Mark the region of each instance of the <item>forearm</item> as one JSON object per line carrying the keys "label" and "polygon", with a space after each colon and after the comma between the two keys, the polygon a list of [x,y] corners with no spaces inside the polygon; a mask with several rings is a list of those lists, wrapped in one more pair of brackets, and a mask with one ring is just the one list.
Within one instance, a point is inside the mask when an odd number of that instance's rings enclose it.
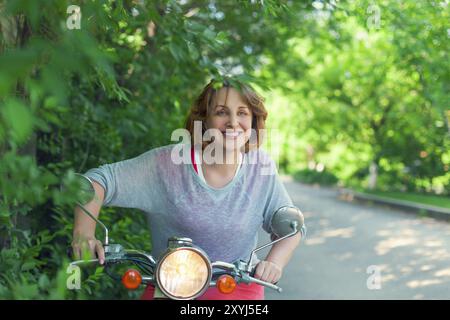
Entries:
{"label": "forearm", "polygon": [[[87,235],[94,236],[95,234],[96,222],[90,217],[78,206],[74,209],[75,217],[73,235]],[[102,187],[98,183],[94,182],[93,184],[95,191],[95,195],[93,200],[88,203],[84,205],[84,208],[90,212],[95,218],[98,218],[100,210],[101,209],[104,197],[104,191]]]}
{"label": "forearm", "polygon": [[287,265],[290,260],[292,256],[294,251],[299,244],[301,239],[301,234],[297,232],[297,234],[289,238],[287,238],[275,244],[271,249],[265,260],[272,262],[283,268]]}
{"label": "forearm", "polygon": [[[74,211],[75,215],[73,234],[74,236],[79,235],[86,235],[95,236],[96,222],[85,213],[81,208],[77,206]],[[94,217],[98,218],[99,212],[89,207],[89,205],[84,206]]]}
{"label": "forearm", "polygon": [[[80,259],[87,248],[91,252],[91,256],[93,257],[97,256],[100,264],[103,264],[105,260],[105,254],[103,246],[101,242],[95,238],[95,234],[96,222],[90,217],[78,206],[75,209],[75,217],[73,235],[72,247],[75,258]],[[83,206],[93,217],[98,218],[100,210],[102,206],[104,197],[104,190],[98,183],[94,182],[93,185],[95,192],[93,200]]]}

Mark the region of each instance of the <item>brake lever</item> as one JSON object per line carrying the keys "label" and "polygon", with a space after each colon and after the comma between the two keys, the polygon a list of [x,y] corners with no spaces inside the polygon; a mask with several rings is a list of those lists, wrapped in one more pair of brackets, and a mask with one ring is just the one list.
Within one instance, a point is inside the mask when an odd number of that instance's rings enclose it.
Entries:
{"label": "brake lever", "polygon": [[251,282],[259,284],[264,286],[275,290],[280,293],[281,293],[283,289],[280,287],[274,284],[260,280],[249,275],[247,276],[249,281],[250,282]]}
{"label": "brake lever", "polygon": [[79,260],[73,261],[69,264],[71,265],[75,265],[86,264],[96,262],[98,263],[99,261],[99,259],[90,259],[88,260]]}

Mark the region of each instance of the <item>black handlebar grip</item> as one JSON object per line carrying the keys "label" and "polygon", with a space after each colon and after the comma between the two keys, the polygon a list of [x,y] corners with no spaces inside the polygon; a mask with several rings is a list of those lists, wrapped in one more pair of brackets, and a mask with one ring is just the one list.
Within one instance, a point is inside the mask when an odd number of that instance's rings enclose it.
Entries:
{"label": "black handlebar grip", "polygon": [[73,259],[74,258],[74,254],[73,249],[70,245],[70,247],[67,247],[66,252],[67,256],[69,259]]}
{"label": "black handlebar grip", "polygon": [[256,266],[254,266],[251,270],[249,275],[252,277],[254,277],[256,270]]}

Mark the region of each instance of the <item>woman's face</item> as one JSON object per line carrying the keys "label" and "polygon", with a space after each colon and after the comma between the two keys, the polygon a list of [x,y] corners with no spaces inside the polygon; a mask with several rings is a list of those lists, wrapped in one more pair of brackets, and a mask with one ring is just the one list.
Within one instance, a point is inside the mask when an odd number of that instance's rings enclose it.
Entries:
{"label": "woman's face", "polygon": [[228,88],[221,88],[217,94],[215,104],[207,121],[207,128],[210,129],[214,128],[219,130],[221,134],[215,136],[215,143],[224,147],[224,152],[229,152],[239,150],[243,147],[250,137],[251,132],[253,115],[248,105],[245,103],[240,94],[236,89],[230,87]]}

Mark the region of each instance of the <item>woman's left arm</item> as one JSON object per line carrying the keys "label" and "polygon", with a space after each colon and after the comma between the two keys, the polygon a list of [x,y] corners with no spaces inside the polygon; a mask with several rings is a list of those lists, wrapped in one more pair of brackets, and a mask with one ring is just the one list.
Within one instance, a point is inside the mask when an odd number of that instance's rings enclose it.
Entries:
{"label": "woman's left arm", "polygon": [[275,244],[271,249],[265,260],[258,263],[255,273],[255,278],[262,280],[267,282],[274,283],[278,282],[282,275],[283,269],[288,263],[292,256],[295,249],[299,244],[301,239],[301,234],[300,232],[295,235],[291,237],[285,239]]}

